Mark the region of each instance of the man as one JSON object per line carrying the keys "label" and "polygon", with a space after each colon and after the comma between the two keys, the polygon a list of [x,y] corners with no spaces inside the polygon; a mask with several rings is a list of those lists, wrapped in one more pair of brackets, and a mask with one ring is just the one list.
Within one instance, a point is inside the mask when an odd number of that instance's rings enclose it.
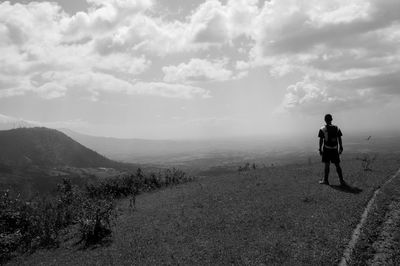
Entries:
{"label": "man", "polygon": [[342,170],[340,166],[340,159],[339,154],[343,153],[342,136],[342,132],[337,126],[332,124],[333,119],[331,114],[326,114],[324,119],[326,123],[319,131],[318,135],[319,139],[319,152],[322,157],[322,161],[325,165],[324,178],[318,183],[329,185],[328,177],[329,177],[330,166],[330,162],[335,163],[337,173],[339,177],[340,183],[344,187],[346,184],[343,178]]}

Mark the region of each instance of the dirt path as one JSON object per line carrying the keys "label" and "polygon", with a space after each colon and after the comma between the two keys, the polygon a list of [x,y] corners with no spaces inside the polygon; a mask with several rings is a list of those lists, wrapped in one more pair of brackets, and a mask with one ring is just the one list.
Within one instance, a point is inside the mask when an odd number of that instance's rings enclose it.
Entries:
{"label": "dirt path", "polygon": [[[365,224],[367,220],[369,214],[375,203],[378,196],[381,192],[383,188],[389,184],[396,178],[400,175],[400,168],[397,172],[380,187],[375,191],[372,197],[369,201],[361,217],[360,221],[354,230],[351,238],[343,254],[342,259],[339,264],[339,266],[343,266],[347,265],[350,260],[351,256],[361,234],[361,229]],[[381,247],[382,245],[381,255],[378,255],[377,260],[381,257],[384,259],[384,255],[385,251],[384,252],[385,241],[390,242],[390,240],[385,238],[385,234],[382,235],[381,243],[376,243]],[[400,218],[400,211],[399,207],[397,210],[393,209],[393,213],[388,213],[395,218]],[[393,225],[390,229],[393,233]],[[387,221],[391,220],[390,216]],[[371,265],[376,265],[375,263]],[[389,228],[386,229],[389,230]]]}

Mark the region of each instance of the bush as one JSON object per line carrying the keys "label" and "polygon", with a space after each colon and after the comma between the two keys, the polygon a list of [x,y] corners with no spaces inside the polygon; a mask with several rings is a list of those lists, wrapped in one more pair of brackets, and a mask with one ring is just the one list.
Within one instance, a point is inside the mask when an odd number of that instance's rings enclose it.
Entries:
{"label": "bush", "polygon": [[89,197],[102,199],[107,198],[113,198],[115,199],[128,196],[133,194],[137,195],[141,192],[145,192],[167,186],[174,185],[191,181],[193,179],[186,175],[186,173],[181,170],[175,168],[167,169],[163,172],[151,173],[146,176],[139,167],[136,174],[127,176],[106,179],[98,183],[86,184],[86,190],[89,196]]}
{"label": "bush", "polygon": [[57,246],[57,239],[59,231],[63,228],[63,218],[59,214],[59,209],[56,203],[48,198],[39,198],[29,201],[25,201],[19,196],[12,198],[8,190],[1,195],[0,204],[1,211],[0,216],[0,247],[1,251],[0,260],[4,261],[19,252],[31,251],[39,247]]}
{"label": "bush", "polygon": [[100,240],[109,235],[111,231],[111,227],[113,203],[112,199],[105,199],[101,200],[88,197],[87,193],[72,186],[69,180],[64,180],[63,183],[58,185],[57,195],[53,197],[48,196],[36,197],[28,201],[23,200],[19,195],[12,197],[9,191],[2,192],[0,200],[0,261],[3,262],[7,260],[11,257],[21,252],[33,251],[40,247],[57,247],[61,231],[71,225],[79,224],[80,239],[86,246]]}
{"label": "bush", "polygon": [[81,203],[80,213],[77,217],[78,225],[79,223],[80,241],[78,242],[83,242],[85,246],[101,242],[104,238],[110,236],[112,232],[111,229],[113,219],[115,216],[114,209],[114,205],[112,201],[104,199],[87,199]]}
{"label": "bush", "polygon": [[88,184],[82,189],[72,185],[70,179],[64,179],[62,183],[58,184],[55,196],[38,196],[26,201],[18,195],[13,197],[8,190],[0,194],[0,264],[21,252],[33,251],[40,247],[51,247],[58,246],[60,237],[64,229],[72,228],[71,226],[76,225],[79,233],[79,242],[86,246],[100,242],[112,233],[112,224],[115,218],[114,205],[114,200],[131,195],[135,196],[139,193],[193,180],[182,171],[175,168],[156,173],[150,173],[147,177],[139,167],[134,175],[106,179],[100,182]]}

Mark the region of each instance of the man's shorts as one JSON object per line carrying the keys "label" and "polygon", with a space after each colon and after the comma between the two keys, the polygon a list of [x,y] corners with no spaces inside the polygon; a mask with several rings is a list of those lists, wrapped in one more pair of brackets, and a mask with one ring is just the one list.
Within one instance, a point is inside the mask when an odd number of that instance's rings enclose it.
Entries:
{"label": "man's shorts", "polygon": [[324,148],[323,151],[322,158],[322,162],[324,163],[328,163],[330,162],[335,163],[339,163],[340,161],[339,153],[337,149],[330,149]]}

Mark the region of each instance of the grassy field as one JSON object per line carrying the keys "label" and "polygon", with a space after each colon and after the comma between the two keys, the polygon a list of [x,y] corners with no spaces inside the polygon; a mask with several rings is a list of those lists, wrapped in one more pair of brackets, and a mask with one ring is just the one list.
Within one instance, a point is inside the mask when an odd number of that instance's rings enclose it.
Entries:
{"label": "grassy field", "polygon": [[235,172],[214,177],[203,177],[194,182],[150,193],[140,195],[137,199],[137,210],[134,212],[128,208],[129,200],[121,200],[118,205],[119,216],[115,225],[113,239],[108,245],[82,250],[67,244],[55,250],[44,250],[12,260],[9,264],[28,265],[157,265],[163,264],[200,265],[323,265],[333,265],[339,262],[344,248],[366,205],[374,190],[395,173],[400,166],[400,159],[395,155],[380,155],[372,167],[373,171],[363,171],[359,161],[355,159],[355,155],[344,156],[343,168],[346,181],[362,191],[356,194],[354,190],[344,190],[339,187],[335,171],[332,169],[330,181],[332,186],[322,186],[317,183],[322,174],[322,164],[318,163],[290,165],[260,169],[240,174]]}

